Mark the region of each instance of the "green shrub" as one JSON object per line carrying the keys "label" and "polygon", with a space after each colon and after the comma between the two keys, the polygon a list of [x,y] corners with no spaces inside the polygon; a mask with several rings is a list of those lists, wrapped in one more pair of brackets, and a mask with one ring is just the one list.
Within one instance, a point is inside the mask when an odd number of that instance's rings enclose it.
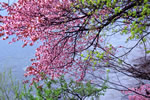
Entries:
{"label": "green shrub", "polygon": [[20,87],[21,87],[18,80],[17,82],[16,79],[12,77],[12,75],[11,70],[8,71],[0,72],[0,100],[19,100],[17,98],[20,94]]}
{"label": "green shrub", "polygon": [[[27,97],[28,99],[29,100],[56,100],[60,99],[67,100],[83,100],[88,97],[96,97],[102,95],[103,95],[103,93],[107,88],[106,84],[104,84],[102,88],[99,88],[101,89],[95,87],[89,82],[85,83],[81,82],[76,82],[72,80],[70,82],[66,82],[66,81],[63,76],[61,77],[57,80],[50,80],[46,79],[43,86],[38,83],[35,83],[34,81],[34,85],[29,88],[27,92],[26,86],[23,88],[25,88],[24,90],[26,91],[22,92],[22,94],[23,97]],[[36,94],[33,94],[33,87],[36,91]],[[56,86],[53,86],[54,85]]]}
{"label": "green shrub", "polygon": [[93,98],[102,95],[104,95],[104,93],[107,88],[106,83],[107,82],[106,80],[101,88],[97,88],[89,82],[85,83],[81,82],[78,82],[71,80],[68,82],[64,79],[64,76],[63,76],[58,79],[53,80],[46,78],[43,80],[43,84],[39,83],[33,82],[33,85],[27,87],[28,83],[23,85],[23,84],[20,85],[19,81],[16,81],[16,80],[12,78],[11,70],[8,72],[4,72],[0,74],[0,100],[61,100],[83,100],[88,97],[92,97]]}

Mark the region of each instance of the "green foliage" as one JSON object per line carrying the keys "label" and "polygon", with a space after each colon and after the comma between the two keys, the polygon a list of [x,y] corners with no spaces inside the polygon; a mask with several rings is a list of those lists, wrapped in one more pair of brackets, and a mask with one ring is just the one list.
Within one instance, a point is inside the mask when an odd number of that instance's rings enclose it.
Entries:
{"label": "green foliage", "polygon": [[7,71],[5,71],[0,73],[0,100],[21,100],[19,99],[18,98],[20,94],[20,86],[19,81],[15,81],[17,80],[13,78],[12,75],[11,70]]}
{"label": "green foliage", "polygon": [[[104,82],[101,88],[97,88],[93,85],[92,85],[90,81],[86,83],[80,82],[78,82],[71,80],[69,82],[64,79],[64,76],[60,77],[59,79],[53,80],[46,78],[45,79],[43,85],[40,85],[40,83],[37,83],[33,82],[33,85],[32,85],[28,87],[27,84],[22,85],[22,88],[19,84],[19,82],[18,82],[12,78],[12,75],[10,70],[8,73],[4,72],[5,73],[0,74],[0,100],[57,100],[61,99],[66,100],[77,100],[81,99],[83,100],[87,97],[93,97],[93,98],[98,96],[103,95],[107,88],[106,83],[107,81]],[[8,74],[8,76],[5,75]],[[11,87],[8,87],[9,86]]]}
{"label": "green foliage", "polygon": [[[95,87],[89,82],[88,82],[85,84],[81,82],[76,82],[72,80],[70,82],[66,82],[66,81],[63,76],[61,77],[59,78],[61,79],[55,80],[50,80],[46,79],[43,86],[39,85],[38,83],[34,83],[34,88],[36,89],[36,93],[37,94],[33,95],[32,90],[33,86],[31,86],[29,90],[24,92],[22,92],[22,98],[23,96],[27,98],[29,99],[27,100],[56,100],[60,99],[67,100],[77,100],[82,99],[82,100],[87,97],[94,96],[92,97],[98,96],[103,94],[102,91],[104,92],[107,88],[105,84],[104,84],[102,88],[99,88],[101,89]],[[51,85],[57,85],[57,87],[54,86],[54,87]],[[26,86],[25,89],[26,91]]]}
{"label": "green foliage", "polygon": [[148,54],[150,53],[150,50],[146,51],[147,55]]}

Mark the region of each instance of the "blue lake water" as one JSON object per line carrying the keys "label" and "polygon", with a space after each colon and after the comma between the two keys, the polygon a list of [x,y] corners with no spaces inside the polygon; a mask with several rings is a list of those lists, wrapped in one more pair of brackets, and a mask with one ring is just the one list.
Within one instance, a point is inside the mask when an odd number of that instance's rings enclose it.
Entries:
{"label": "blue lake water", "polygon": [[35,45],[31,47],[32,46],[27,46],[23,48],[22,49],[23,42],[21,41],[15,43],[9,44],[7,43],[11,41],[11,39],[7,39],[9,40],[0,40],[0,72],[5,71],[3,70],[7,70],[11,68],[13,73],[16,77],[18,79],[22,79],[23,77],[24,71],[26,67],[27,66],[31,64],[31,63],[30,59],[33,58],[34,58],[35,51],[38,46],[38,44],[35,44]]}

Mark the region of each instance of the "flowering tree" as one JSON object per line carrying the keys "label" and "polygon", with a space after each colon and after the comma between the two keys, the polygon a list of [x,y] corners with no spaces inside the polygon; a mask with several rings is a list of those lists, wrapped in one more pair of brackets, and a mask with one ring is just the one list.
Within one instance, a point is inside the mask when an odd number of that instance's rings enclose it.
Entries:
{"label": "flowering tree", "polygon": [[[18,0],[18,2],[11,5],[9,5],[6,3],[0,3],[8,12],[8,16],[1,16],[0,21],[3,23],[0,27],[0,34],[3,38],[3,40],[7,39],[10,35],[16,35],[16,38],[11,39],[13,43],[20,40],[24,41],[23,48],[27,45],[33,46],[36,41],[40,40],[43,43],[36,50],[35,59],[30,59],[33,61],[32,65],[27,68],[27,72],[24,76],[34,75],[33,81],[38,81],[42,79],[41,72],[52,77],[58,77],[63,74],[68,74],[73,75],[79,80],[83,80],[87,72],[94,71],[93,69],[99,69],[102,67],[110,67],[125,74],[129,76],[136,77],[144,79],[149,79],[150,75],[148,71],[142,71],[138,66],[138,68],[131,64],[126,61],[125,56],[129,55],[137,46],[141,45],[144,49],[144,57],[147,62],[147,56],[150,51],[148,47],[149,32],[150,8],[150,2],[147,0],[83,0]],[[105,39],[119,33],[123,35],[129,36],[126,39],[128,44],[131,40],[136,40],[136,43],[130,47],[126,47],[122,45],[114,47],[110,42],[105,43]],[[119,51],[117,50],[120,49],[125,51],[122,55],[117,55]]]}

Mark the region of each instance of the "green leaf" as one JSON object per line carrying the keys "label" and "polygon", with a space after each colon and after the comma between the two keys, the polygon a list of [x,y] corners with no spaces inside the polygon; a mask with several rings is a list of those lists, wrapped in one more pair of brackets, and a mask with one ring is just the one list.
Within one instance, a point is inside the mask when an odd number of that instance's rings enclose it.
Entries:
{"label": "green leaf", "polygon": [[120,59],[118,60],[119,64],[122,64],[123,61]]}
{"label": "green leaf", "polygon": [[83,57],[83,54],[81,54],[81,57]]}
{"label": "green leaf", "polygon": [[148,54],[150,53],[150,50],[146,51],[147,55]]}
{"label": "green leaf", "polygon": [[146,42],[146,38],[143,38],[143,42]]}
{"label": "green leaf", "polygon": [[144,3],[147,3],[148,1],[149,0],[144,0]]}
{"label": "green leaf", "polygon": [[97,4],[99,4],[101,0],[97,0]]}
{"label": "green leaf", "polygon": [[86,1],[82,0],[82,4],[84,4],[84,2]]}

